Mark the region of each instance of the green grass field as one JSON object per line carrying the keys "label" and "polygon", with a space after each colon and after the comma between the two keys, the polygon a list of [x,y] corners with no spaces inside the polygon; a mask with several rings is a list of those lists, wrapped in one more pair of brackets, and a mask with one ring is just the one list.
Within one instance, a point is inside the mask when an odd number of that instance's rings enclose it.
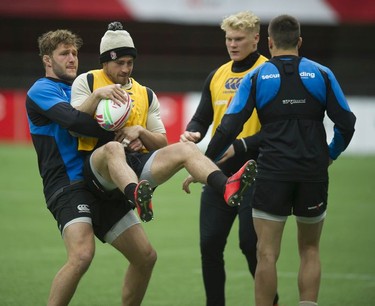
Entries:
{"label": "green grass field", "polygon": [[[41,180],[38,174],[35,154],[32,147],[28,146],[0,144],[1,171],[0,176],[0,232],[1,238],[0,261],[0,306],[45,306],[52,278],[65,260],[65,249],[52,216],[46,208],[42,194]],[[330,169],[330,187],[328,215],[325,224],[321,246],[323,272],[319,303],[324,306],[342,305],[365,306],[375,305],[375,165],[375,157],[362,157],[342,156]],[[154,196],[155,220],[144,225],[150,239],[158,253],[158,260],[143,305],[149,306],[196,306],[205,305],[204,292],[200,267],[198,221],[200,185],[194,185],[192,194],[186,196],[180,188],[186,173],[182,172],[157,189]],[[120,293],[123,274],[126,263],[116,251],[98,241],[96,255],[92,265],[82,281],[71,304],[75,306],[97,306],[120,305]],[[238,247],[236,223],[229,239],[225,255],[227,275],[226,293],[228,306],[253,305],[253,284],[246,267],[245,260]],[[297,305],[298,297],[296,278],[298,261],[294,218],[290,218],[285,229],[281,255],[278,264],[281,305],[290,306]]]}

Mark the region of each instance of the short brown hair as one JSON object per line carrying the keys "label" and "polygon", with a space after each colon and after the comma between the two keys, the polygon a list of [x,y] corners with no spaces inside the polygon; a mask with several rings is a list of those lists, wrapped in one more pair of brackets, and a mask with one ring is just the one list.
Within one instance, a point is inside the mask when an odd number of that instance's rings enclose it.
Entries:
{"label": "short brown hair", "polygon": [[276,48],[287,50],[293,48],[297,46],[301,34],[300,29],[300,24],[297,19],[292,16],[288,15],[281,15],[273,19],[272,19],[269,25],[268,30],[269,37],[272,38],[275,44]]}
{"label": "short brown hair", "polygon": [[74,46],[78,49],[83,45],[83,40],[77,35],[72,33],[71,31],[62,29],[58,29],[58,30],[46,32],[38,38],[39,54],[42,58],[45,55],[51,55],[58,46],[61,43]]}

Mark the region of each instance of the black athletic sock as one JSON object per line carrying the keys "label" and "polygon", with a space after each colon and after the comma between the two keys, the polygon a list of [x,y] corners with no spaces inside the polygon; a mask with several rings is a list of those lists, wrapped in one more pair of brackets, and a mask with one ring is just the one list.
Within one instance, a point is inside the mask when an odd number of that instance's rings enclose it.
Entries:
{"label": "black athletic sock", "polygon": [[218,192],[224,195],[225,187],[228,177],[220,170],[216,170],[208,175],[207,180],[207,184],[213,188]]}
{"label": "black athletic sock", "polygon": [[277,292],[276,295],[277,296],[275,296],[273,304],[275,305],[278,304],[279,297]]}
{"label": "black athletic sock", "polygon": [[124,193],[128,200],[132,202],[135,206],[135,197],[134,193],[136,189],[137,185],[136,183],[129,183],[124,189]]}

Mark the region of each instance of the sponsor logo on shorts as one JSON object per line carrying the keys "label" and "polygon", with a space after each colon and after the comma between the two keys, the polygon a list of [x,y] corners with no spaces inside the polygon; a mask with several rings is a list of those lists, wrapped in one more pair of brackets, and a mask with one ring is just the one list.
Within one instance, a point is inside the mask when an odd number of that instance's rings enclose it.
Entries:
{"label": "sponsor logo on shorts", "polygon": [[90,210],[89,205],[85,204],[79,204],[77,207],[77,208],[80,214],[81,213],[90,213]]}
{"label": "sponsor logo on shorts", "polygon": [[319,210],[320,208],[324,203],[322,202],[318,204],[313,206],[308,207],[308,210]]}

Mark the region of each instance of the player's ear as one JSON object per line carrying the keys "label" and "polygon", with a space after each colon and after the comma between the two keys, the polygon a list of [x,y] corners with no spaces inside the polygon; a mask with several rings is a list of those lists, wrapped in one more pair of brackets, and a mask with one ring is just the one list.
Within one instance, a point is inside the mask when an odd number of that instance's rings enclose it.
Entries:
{"label": "player's ear", "polygon": [[259,43],[260,38],[260,34],[258,33],[257,32],[254,36],[254,41],[255,39],[256,43]]}
{"label": "player's ear", "polygon": [[302,44],[302,37],[299,37],[298,42],[298,50],[301,46]]}
{"label": "player's ear", "polygon": [[42,59],[45,66],[49,66],[50,68],[51,64],[51,59],[49,55],[43,55],[43,58]]}
{"label": "player's ear", "polygon": [[273,42],[271,38],[269,36],[268,38],[268,45],[269,49],[272,49],[273,47]]}

